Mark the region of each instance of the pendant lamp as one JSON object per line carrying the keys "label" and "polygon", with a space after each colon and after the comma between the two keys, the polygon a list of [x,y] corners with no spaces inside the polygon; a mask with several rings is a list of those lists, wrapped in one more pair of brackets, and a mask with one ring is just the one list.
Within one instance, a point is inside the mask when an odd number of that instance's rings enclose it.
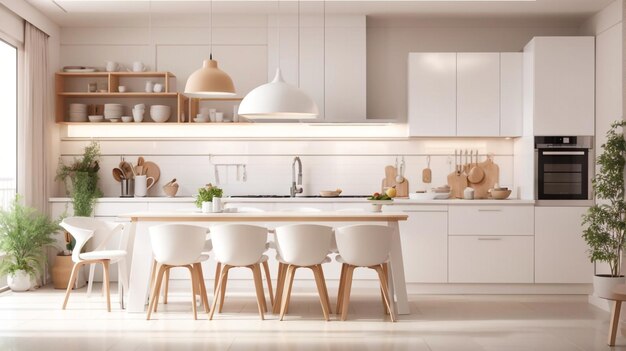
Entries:
{"label": "pendant lamp", "polygon": [[[278,2],[278,54],[279,62],[274,79],[270,82],[254,89],[247,94],[241,102],[239,107],[238,114],[248,119],[281,119],[285,120],[290,119],[313,119],[317,117],[319,113],[317,105],[305,92],[298,88],[285,82],[282,76],[280,68],[280,0]],[[300,14],[298,0],[298,22]],[[299,24],[298,24],[298,38],[300,33]]]}
{"label": "pendant lamp", "polygon": [[232,80],[227,73],[218,68],[217,60],[213,60],[212,53],[213,14],[212,1],[210,1],[210,55],[209,60],[204,60],[202,68],[198,69],[189,76],[186,83],[184,94],[190,97],[200,98],[207,97],[222,97],[235,95],[235,88]]}

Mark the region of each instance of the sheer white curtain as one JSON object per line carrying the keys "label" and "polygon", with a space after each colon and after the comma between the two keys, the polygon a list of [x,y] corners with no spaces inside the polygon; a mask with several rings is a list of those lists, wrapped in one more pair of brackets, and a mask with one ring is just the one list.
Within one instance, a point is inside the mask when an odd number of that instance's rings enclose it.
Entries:
{"label": "sheer white curtain", "polygon": [[19,141],[18,157],[19,161],[18,178],[19,193],[23,195],[25,203],[43,212],[48,214],[48,177],[52,177],[47,170],[47,161],[50,124],[50,118],[53,113],[50,81],[48,43],[48,35],[26,21],[24,36],[23,94],[22,96],[23,106],[21,115],[18,119]]}

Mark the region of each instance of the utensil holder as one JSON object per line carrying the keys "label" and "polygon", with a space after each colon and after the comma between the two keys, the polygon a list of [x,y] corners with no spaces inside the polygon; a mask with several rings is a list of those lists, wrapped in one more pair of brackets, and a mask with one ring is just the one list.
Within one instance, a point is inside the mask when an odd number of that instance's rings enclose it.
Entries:
{"label": "utensil holder", "polygon": [[121,193],[120,197],[124,198],[129,197],[133,197],[133,180],[131,179],[122,179],[120,183],[121,185]]}

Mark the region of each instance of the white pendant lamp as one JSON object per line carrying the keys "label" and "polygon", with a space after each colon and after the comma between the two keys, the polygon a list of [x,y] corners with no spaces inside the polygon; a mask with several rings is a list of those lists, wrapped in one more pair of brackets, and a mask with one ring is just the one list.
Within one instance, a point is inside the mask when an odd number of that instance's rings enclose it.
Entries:
{"label": "white pendant lamp", "polygon": [[213,60],[212,53],[212,32],[213,18],[212,1],[210,1],[210,56],[209,60],[204,60],[202,67],[191,74],[187,80],[184,92],[187,96],[196,98],[211,97],[221,97],[232,96],[236,94],[233,82],[229,75],[225,72],[218,68],[217,60]]}
{"label": "white pendant lamp", "polygon": [[[269,119],[293,119],[297,120],[304,119],[313,119],[317,117],[319,113],[317,105],[305,92],[298,88],[285,82],[282,76],[280,68],[280,0],[278,2],[278,44],[279,48],[278,53],[278,60],[279,64],[274,79],[270,82],[254,89],[247,94],[241,102],[238,110],[238,114],[248,119],[254,120]],[[298,20],[300,14],[298,1]],[[298,38],[300,32],[298,22]]]}

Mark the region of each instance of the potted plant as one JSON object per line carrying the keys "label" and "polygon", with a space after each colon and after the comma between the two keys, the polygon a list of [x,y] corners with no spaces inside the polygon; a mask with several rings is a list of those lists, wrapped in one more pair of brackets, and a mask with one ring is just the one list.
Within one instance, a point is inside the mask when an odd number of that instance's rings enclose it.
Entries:
{"label": "potted plant", "polygon": [[54,234],[60,229],[58,221],[52,221],[45,215],[32,208],[21,205],[19,196],[17,196],[7,210],[0,210],[0,251],[5,252],[6,256],[0,263],[0,275],[6,274],[8,284],[12,291],[25,291],[31,289],[31,281],[41,272],[45,258],[44,247],[55,243]]}
{"label": "potted plant", "polygon": [[601,146],[603,150],[596,162],[600,169],[591,182],[598,203],[589,209],[583,218],[583,223],[586,227],[583,232],[583,236],[589,247],[589,257],[592,262],[606,262],[610,269],[610,274],[595,274],[594,279],[594,294],[599,297],[610,298],[613,287],[626,281],[621,271],[621,259],[626,237],[626,225],[625,221],[626,207],[624,183],[624,168],[626,164],[626,141],[624,137],[624,128],[626,121],[617,121],[612,124],[610,129],[607,133],[607,142]]}
{"label": "potted plant", "polygon": [[207,213],[212,212],[212,205],[213,198],[221,198],[223,194],[223,189],[216,187],[211,184],[207,184],[206,187],[200,188],[198,189],[198,193],[196,196],[196,203],[195,201],[197,207],[202,209],[202,212]]}

